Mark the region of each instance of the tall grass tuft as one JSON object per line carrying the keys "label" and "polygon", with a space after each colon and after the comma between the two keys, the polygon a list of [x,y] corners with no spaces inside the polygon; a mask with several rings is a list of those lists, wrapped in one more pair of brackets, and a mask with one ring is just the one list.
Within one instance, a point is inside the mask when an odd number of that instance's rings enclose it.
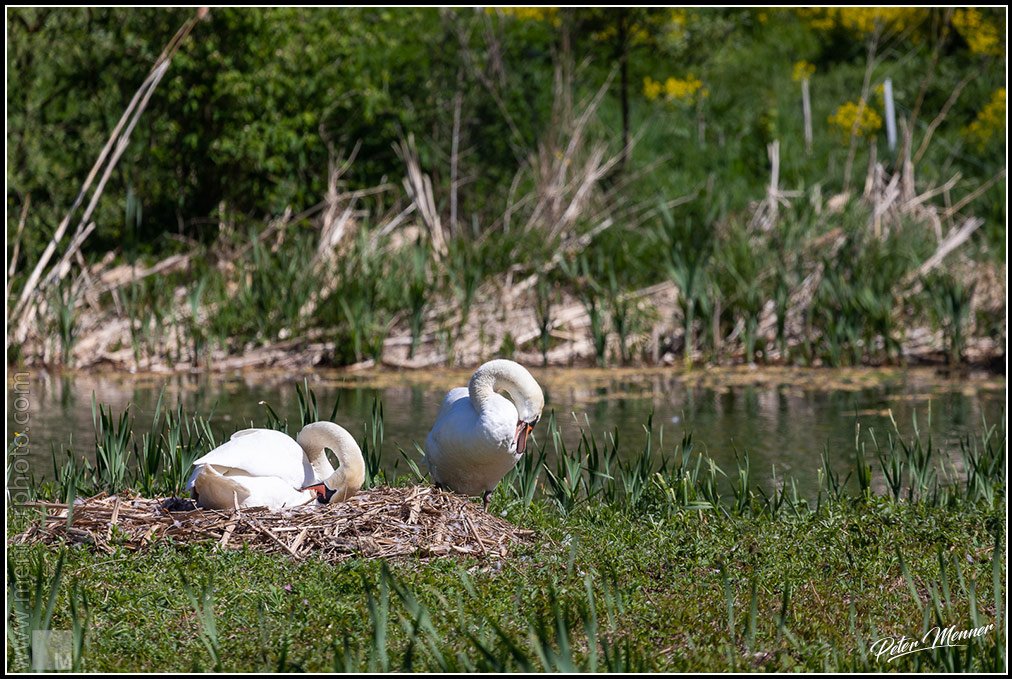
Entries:
{"label": "tall grass tuft", "polygon": [[143,494],[150,497],[155,493],[165,453],[163,448],[164,440],[160,434],[162,427],[162,406],[165,389],[161,389],[155,407],[149,432],[141,435],[139,446],[135,441],[134,448],[134,458],[138,461],[134,479],[138,489]]}
{"label": "tall grass tuft", "polygon": [[678,302],[682,315],[684,355],[686,364],[691,364],[691,357],[695,347],[694,332],[695,317],[704,293],[704,277],[714,249],[713,227],[703,221],[689,217],[676,218],[665,203],[660,206],[661,219],[657,221],[653,234],[653,240],[660,249],[662,261],[668,276],[678,288]]}
{"label": "tall grass tuft", "polygon": [[547,368],[548,362],[548,352],[551,344],[552,312],[553,301],[555,296],[552,282],[546,275],[539,275],[535,287],[535,312],[538,323],[539,341],[539,347],[542,358],[542,365]]}
{"label": "tall grass tuft", "polygon": [[70,366],[71,353],[77,336],[77,316],[76,305],[77,299],[72,282],[61,282],[49,293],[49,303],[53,309],[54,328],[59,341],[61,365]]}
{"label": "tall grass tuft", "polygon": [[409,348],[408,357],[413,358],[420,342],[425,310],[430,298],[431,293],[429,289],[431,280],[429,269],[429,252],[427,246],[421,243],[417,243],[411,248],[408,260],[407,278],[405,290],[406,306],[409,312],[411,341]]}
{"label": "tall grass tuft", "polygon": [[46,651],[46,637],[36,634],[52,631],[54,615],[63,580],[66,551],[60,550],[51,576],[47,574],[45,560],[41,554],[37,557],[31,579],[28,583],[20,580],[13,562],[7,557],[7,639],[9,644],[8,669],[20,666],[22,671],[50,670],[55,669],[78,671],[82,669],[89,618],[89,602],[85,593],[75,585],[69,591],[69,601],[71,632],[71,654],[69,667],[47,668],[46,663],[50,658],[40,654]]}
{"label": "tall grass tuft", "polygon": [[599,367],[606,366],[608,333],[605,321],[606,311],[602,302],[605,297],[600,281],[600,276],[605,275],[605,266],[602,253],[598,252],[594,259],[582,252],[572,263],[563,262],[561,267],[568,277],[580,302],[588,315],[596,362]]}
{"label": "tall grass tuft", "polygon": [[214,593],[213,582],[210,575],[203,577],[196,583],[192,583],[185,573],[180,571],[180,577],[184,593],[192,608],[198,624],[198,634],[202,644],[208,652],[213,670],[217,672],[222,672],[221,647],[214,610]]}
{"label": "tall grass tuft", "polygon": [[130,458],[131,452],[129,444],[133,428],[133,419],[129,413],[129,409],[124,410],[118,418],[114,418],[110,407],[98,404],[92,395],[92,415],[95,437],[96,462],[93,472],[94,484],[112,493],[117,493],[125,488],[130,469]]}
{"label": "tall grass tuft", "polygon": [[[754,363],[756,356],[757,330],[761,313],[767,298],[767,272],[764,264],[770,257],[760,246],[760,242],[750,237],[744,228],[732,225],[729,235],[719,249],[720,255],[717,274],[720,281],[719,285],[727,311],[742,324],[746,363]],[[763,347],[764,358],[766,353]]]}
{"label": "tall grass tuft", "polygon": [[378,484],[381,478],[382,470],[382,451],[384,439],[383,406],[379,399],[375,399],[372,406],[370,419],[365,425],[365,430],[361,445],[362,454],[365,462],[366,470],[365,488],[371,488]]}
{"label": "tall grass tuft", "polygon": [[971,308],[971,302],[975,287],[974,283],[966,284],[950,273],[932,273],[923,279],[924,290],[928,305],[928,310],[934,324],[942,330],[947,362],[951,365],[959,365],[962,361],[962,355],[965,347],[964,326]]}

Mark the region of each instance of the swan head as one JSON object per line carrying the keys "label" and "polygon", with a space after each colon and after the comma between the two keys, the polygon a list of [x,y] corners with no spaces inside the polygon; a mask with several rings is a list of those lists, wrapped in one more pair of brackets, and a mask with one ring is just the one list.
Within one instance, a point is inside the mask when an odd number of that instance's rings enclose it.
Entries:
{"label": "swan head", "polygon": [[543,392],[537,383],[531,376],[532,387],[522,389],[522,393],[518,394],[513,394],[518,413],[519,419],[533,427],[540,420],[545,403]]}
{"label": "swan head", "polygon": [[[330,422],[317,422],[308,425],[302,429],[297,438],[298,443],[302,446],[322,482],[302,489],[316,492],[318,501],[323,504],[341,502],[347,499],[359,491],[364,483],[365,467],[361,450],[353,436],[342,427]],[[335,471],[326,457],[325,448],[331,449],[340,460],[341,466]]]}
{"label": "swan head", "polygon": [[501,389],[507,392],[511,397],[518,416],[515,435],[516,451],[519,455],[525,452],[528,437],[540,418],[545,404],[544,394],[540,386],[528,370],[516,362],[505,359],[496,359],[487,362],[478,368],[472,376],[469,385],[469,392],[472,403],[479,411],[485,408],[494,392]]}
{"label": "swan head", "polygon": [[518,415],[516,434],[516,453],[521,454],[526,452],[528,438],[541,418],[545,402],[543,392],[532,376],[520,366],[516,366],[529,376],[530,384],[525,380],[521,381],[522,387],[512,391],[507,388],[514,400]]}
{"label": "swan head", "polygon": [[527,421],[521,418],[518,422],[515,435],[516,445],[516,450],[517,454],[524,454],[526,450],[528,438],[540,419],[540,411],[537,416],[531,421]]}

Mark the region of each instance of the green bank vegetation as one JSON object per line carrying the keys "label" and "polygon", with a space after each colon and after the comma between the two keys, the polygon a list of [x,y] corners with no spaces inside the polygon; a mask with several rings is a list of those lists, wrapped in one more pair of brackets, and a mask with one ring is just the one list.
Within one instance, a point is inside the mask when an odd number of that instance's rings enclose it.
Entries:
{"label": "green bank vegetation", "polygon": [[[190,22],[192,10],[16,9],[9,12],[10,132],[8,214],[12,357],[26,362],[148,370],[281,364],[471,364],[492,353],[521,355],[546,362],[651,363],[668,356],[691,361],[841,365],[989,359],[1005,337],[1004,13],[978,9],[693,10],[518,10],[221,9]],[[137,93],[145,104],[115,165],[106,157],[75,209],[67,212],[106,140],[124,140],[115,121]],[[160,80],[144,77],[179,25],[185,29]],[[896,116],[888,116],[887,80]]]}

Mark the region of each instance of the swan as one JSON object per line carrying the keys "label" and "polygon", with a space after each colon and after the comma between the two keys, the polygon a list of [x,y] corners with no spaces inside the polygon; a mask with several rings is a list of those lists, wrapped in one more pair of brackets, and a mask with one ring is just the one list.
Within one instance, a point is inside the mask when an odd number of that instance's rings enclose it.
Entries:
{"label": "swan", "polygon": [[[481,495],[486,508],[493,489],[508,471],[514,467],[526,450],[530,433],[539,420],[544,406],[544,395],[539,385],[527,369],[512,360],[498,359],[484,363],[474,372],[467,387],[454,388],[448,392],[425,443],[425,460],[431,477],[437,486],[472,496]],[[510,394],[513,402],[496,392],[501,389]]]}
{"label": "swan", "polygon": [[[196,460],[187,486],[200,507],[218,509],[265,506],[273,510],[304,504],[315,499],[322,503],[343,501],[357,493],[364,481],[365,469],[360,448],[352,435],[343,428],[331,422],[317,422],[304,426],[295,441],[285,433],[268,429],[247,429],[236,432],[230,440]],[[341,462],[336,472],[325,454],[324,448],[331,448]]]}

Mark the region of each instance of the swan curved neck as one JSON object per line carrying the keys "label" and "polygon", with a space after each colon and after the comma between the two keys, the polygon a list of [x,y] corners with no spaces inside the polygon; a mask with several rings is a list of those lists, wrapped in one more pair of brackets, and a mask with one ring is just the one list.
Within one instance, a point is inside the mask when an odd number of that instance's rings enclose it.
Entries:
{"label": "swan curved neck", "polygon": [[529,421],[539,416],[544,402],[543,394],[540,387],[528,371],[520,365],[510,360],[498,359],[486,363],[479,367],[472,376],[468,386],[470,400],[477,411],[482,412],[487,406],[490,398],[500,389],[507,391],[513,399],[518,412],[522,420]]}
{"label": "swan curved neck", "polygon": [[[352,435],[340,426],[329,422],[316,422],[308,425],[302,429],[297,438],[317,476],[331,490],[350,490],[354,492],[361,488],[365,474],[365,467],[360,448]],[[340,466],[336,471],[325,454],[325,447],[332,449],[340,462]]]}

